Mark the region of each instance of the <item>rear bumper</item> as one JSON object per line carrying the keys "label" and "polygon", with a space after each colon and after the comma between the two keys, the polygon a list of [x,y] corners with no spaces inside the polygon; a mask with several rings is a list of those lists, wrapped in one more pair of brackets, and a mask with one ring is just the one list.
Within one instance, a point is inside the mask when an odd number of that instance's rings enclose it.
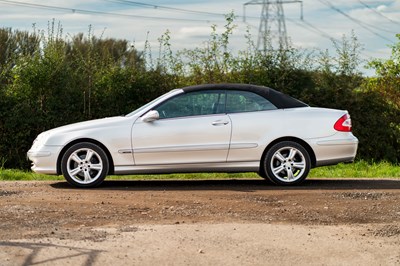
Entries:
{"label": "rear bumper", "polygon": [[357,151],[358,147],[358,139],[351,133],[341,133],[341,132],[327,138],[318,139],[308,142],[314,151],[316,158],[316,166],[335,165],[333,164],[353,162],[356,156]]}
{"label": "rear bumper", "polygon": [[357,149],[358,144],[358,140],[356,137],[352,136],[353,137],[345,139],[341,139],[327,140],[317,141],[317,145],[322,146],[330,146],[345,145],[356,146]]}
{"label": "rear bumper", "polygon": [[354,162],[354,158],[356,157],[350,157],[348,158],[342,158],[327,160],[323,160],[317,161],[315,167],[325,166],[334,165],[341,163],[350,163]]}

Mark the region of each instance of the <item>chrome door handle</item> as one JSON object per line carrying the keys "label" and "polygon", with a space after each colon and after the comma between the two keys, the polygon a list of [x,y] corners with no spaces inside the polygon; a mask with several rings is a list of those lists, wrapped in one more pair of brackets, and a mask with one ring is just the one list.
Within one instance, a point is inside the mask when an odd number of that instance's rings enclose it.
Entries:
{"label": "chrome door handle", "polygon": [[230,122],[229,121],[219,120],[212,122],[213,127],[214,126],[226,125]]}

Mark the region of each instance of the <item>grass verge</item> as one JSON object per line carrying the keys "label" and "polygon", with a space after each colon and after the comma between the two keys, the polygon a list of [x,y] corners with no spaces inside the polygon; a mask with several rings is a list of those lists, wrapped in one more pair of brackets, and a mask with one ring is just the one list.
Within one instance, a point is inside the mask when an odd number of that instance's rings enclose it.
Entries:
{"label": "grass verge", "polygon": [[[400,178],[400,165],[395,165],[385,162],[373,163],[369,163],[365,161],[359,161],[352,164],[341,164],[333,166],[323,167],[313,169],[310,171],[309,178]],[[171,179],[180,180],[203,179],[229,179],[252,178],[259,178],[258,174],[254,173],[197,173],[195,174],[179,174],[157,175],[137,175],[115,176],[110,176],[106,179],[113,180],[146,180]],[[31,180],[63,180],[63,176],[55,176],[39,174],[27,171],[12,169],[0,169],[0,181]]]}
{"label": "grass verge", "polygon": [[400,178],[400,165],[396,165],[386,162],[373,163],[369,163],[365,161],[358,161],[351,164],[340,164],[333,166],[322,167],[318,168],[312,169],[309,176],[311,177],[320,178],[324,177],[327,178],[347,178],[345,177],[354,178]]}

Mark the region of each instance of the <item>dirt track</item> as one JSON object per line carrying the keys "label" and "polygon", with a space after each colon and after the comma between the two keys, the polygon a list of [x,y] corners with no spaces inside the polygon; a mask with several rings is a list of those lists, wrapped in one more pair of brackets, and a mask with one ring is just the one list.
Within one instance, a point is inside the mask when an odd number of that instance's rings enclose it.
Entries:
{"label": "dirt track", "polygon": [[129,264],[152,265],[156,264],[183,265],[225,265],[308,264],[367,264],[400,265],[400,180],[321,180],[308,180],[302,187],[285,188],[268,185],[261,180],[163,181],[107,181],[100,188],[84,190],[71,188],[66,182],[0,182],[0,265],[64,265],[68,263],[79,265]]}

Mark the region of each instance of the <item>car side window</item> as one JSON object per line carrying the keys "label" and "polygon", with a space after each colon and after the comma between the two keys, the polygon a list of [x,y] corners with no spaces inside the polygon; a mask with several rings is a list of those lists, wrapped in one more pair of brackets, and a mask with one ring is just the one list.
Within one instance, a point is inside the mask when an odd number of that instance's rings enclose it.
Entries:
{"label": "car side window", "polygon": [[227,91],[226,112],[228,113],[251,112],[260,111],[273,110],[278,108],[269,101],[263,97],[255,93],[247,91]]}
{"label": "car side window", "polygon": [[173,118],[179,117],[194,116],[208,115],[212,114],[225,113],[225,91],[199,91],[197,92],[191,92],[182,94],[175,97],[163,103],[155,109],[159,112],[160,119]]}

